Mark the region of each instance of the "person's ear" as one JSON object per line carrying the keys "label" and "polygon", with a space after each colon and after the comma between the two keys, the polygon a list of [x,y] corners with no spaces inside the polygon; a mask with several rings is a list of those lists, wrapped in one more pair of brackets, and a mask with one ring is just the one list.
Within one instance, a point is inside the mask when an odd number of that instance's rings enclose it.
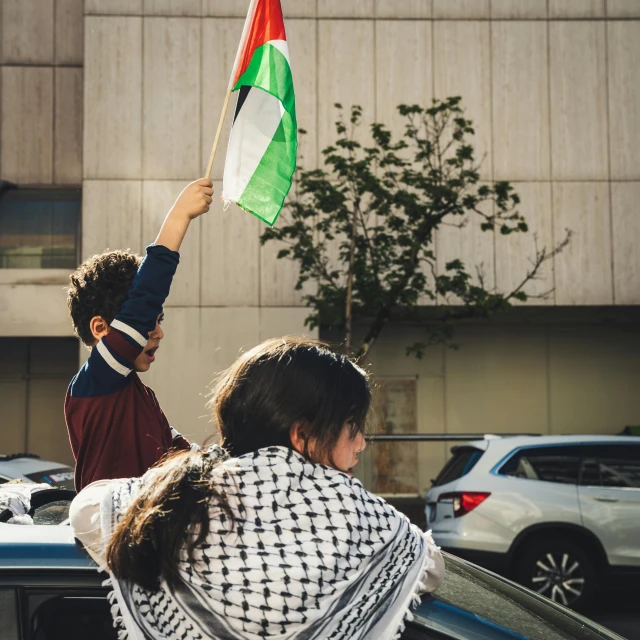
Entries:
{"label": "person's ear", "polygon": [[305,449],[307,445],[307,436],[304,423],[297,421],[291,426],[289,436],[290,434],[290,440],[293,447],[298,453],[304,455]]}
{"label": "person's ear", "polygon": [[110,325],[100,316],[93,316],[90,321],[90,330],[97,344],[100,340],[100,339],[107,335],[110,330]]}

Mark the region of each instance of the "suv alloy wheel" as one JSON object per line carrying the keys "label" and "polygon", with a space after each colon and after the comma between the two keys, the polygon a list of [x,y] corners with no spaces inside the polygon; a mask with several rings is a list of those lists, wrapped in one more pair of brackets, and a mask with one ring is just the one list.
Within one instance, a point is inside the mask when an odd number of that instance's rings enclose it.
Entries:
{"label": "suv alloy wheel", "polygon": [[580,546],[559,538],[550,538],[535,541],[526,547],[516,565],[516,580],[525,586],[563,605],[579,611],[584,611],[592,601],[596,588],[597,577],[594,565]]}

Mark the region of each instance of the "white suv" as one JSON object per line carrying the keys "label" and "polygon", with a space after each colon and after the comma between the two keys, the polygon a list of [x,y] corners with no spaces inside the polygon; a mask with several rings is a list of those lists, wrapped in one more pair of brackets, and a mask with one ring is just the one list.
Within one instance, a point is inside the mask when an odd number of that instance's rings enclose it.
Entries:
{"label": "white suv", "polygon": [[621,578],[640,578],[640,437],[596,436],[488,437],[452,448],[453,455],[440,472],[427,494],[426,517],[436,542],[449,552],[508,576],[562,604],[581,610],[588,606],[598,586],[619,585]]}

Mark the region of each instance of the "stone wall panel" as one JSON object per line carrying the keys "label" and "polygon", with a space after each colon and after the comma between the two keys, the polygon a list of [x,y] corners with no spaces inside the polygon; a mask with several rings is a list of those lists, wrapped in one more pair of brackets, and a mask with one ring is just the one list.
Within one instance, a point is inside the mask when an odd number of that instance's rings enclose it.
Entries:
{"label": "stone wall panel", "polygon": [[55,184],[82,184],[82,150],[83,128],[83,72],[81,68],[55,68],[55,103],[54,126],[54,154],[53,175]]}
{"label": "stone wall panel", "polygon": [[490,17],[490,0],[433,0],[433,15],[434,19],[453,19],[464,20],[485,19]]}
{"label": "stone wall panel", "polygon": [[144,19],[143,106],[143,147],[142,162],[144,179],[194,180],[205,172],[200,161],[201,128],[200,123],[201,98],[200,81],[200,43],[201,23],[199,19],[150,17]]}
{"label": "stone wall panel", "polygon": [[260,257],[259,236],[264,224],[252,215],[231,204],[225,210],[220,199],[222,184],[215,180],[213,203],[210,210],[203,219],[202,230],[201,305],[208,306],[258,307],[260,303],[260,284],[259,261]]}
{"label": "stone wall panel", "polygon": [[50,0],[2,0],[2,16],[0,44],[0,61],[5,64],[16,64],[45,65],[54,63],[54,2]]}
{"label": "stone wall panel", "polygon": [[538,21],[514,22],[494,22],[492,27],[493,141],[495,178],[509,180],[548,180],[550,176],[549,107],[548,63],[547,50],[547,25]]}
{"label": "stone wall panel", "polygon": [[549,0],[549,19],[580,18],[597,18],[604,17],[605,13],[605,0]]}
{"label": "stone wall panel", "polygon": [[568,22],[551,22],[550,27],[550,75],[552,172],[553,178],[561,180],[605,180],[609,178],[608,165],[606,70],[605,65],[605,26],[603,22],[572,21]]}
{"label": "stone wall panel", "polygon": [[617,21],[607,23],[608,34],[608,66],[610,146],[611,162],[611,178],[615,180],[640,179],[640,67],[638,63],[640,56],[640,21]]}
{"label": "stone wall panel", "polygon": [[547,0],[491,0],[491,13],[492,19],[543,19],[547,17]]}
{"label": "stone wall panel", "polygon": [[[90,16],[85,19],[85,55],[84,132],[83,174],[85,179],[138,179],[142,177],[142,19],[135,17]],[[104,52],[115,52],[110,56]]]}
{"label": "stone wall panel", "polygon": [[106,250],[127,249],[142,254],[144,247],[151,242],[155,237],[146,242],[142,237],[142,194],[140,181],[100,180],[102,181],[85,180],[83,184],[83,200],[82,207],[83,213],[81,261],[92,255]]}
{"label": "stone wall panel", "polygon": [[562,237],[566,229],[571,229],[574,233],[570,244],[555,260],[556,305],[608,305],[613,303],[611,239],[611,223],[609,203],[609,189],[607,183],[582,183],[566,182],[553,184],[553,206],[554,236],[557,240]]}
{"label": "stone wall panel", "polygon": [[52,183],[54,71],[52,67],[38,67],[16,66],[0,68],[2,77],[1,100],[1,132],[0,165],[2,169],[2,178],[20,184],[48,184]]}
{"label": "stone wall panel", "polygon": [[640,253],[638,249],[638,242],[640,238],[640,218],[638,207],[640,200],[640,182],[620,182],[611,184],[612,194],[612,215],[614,271],[615,303],[619,305],[640,305]]}
{"label": "stone wall panel", "polygon": [[55,63],[59,65],[83,65],[84,32],[83,0],[55,0]]}

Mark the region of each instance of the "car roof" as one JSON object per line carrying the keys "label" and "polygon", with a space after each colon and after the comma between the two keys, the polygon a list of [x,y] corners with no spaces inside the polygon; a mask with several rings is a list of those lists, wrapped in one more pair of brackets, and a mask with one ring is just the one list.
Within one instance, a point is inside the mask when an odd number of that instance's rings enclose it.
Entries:
{"label": "car roof", "polygon": [[470,446],[481,449],[494,448],[502,448],[507,449],[525,446],[547,445],[596,444],[600,443],[615,444],[640,444],[640,438],[636,436],[608,435],[562,435],[540,436],[514,436],[502,437],[498,435],[488,434],[482,439],[469,441],[459,446]]}
{"label": "car roof", "polygon": [[489,435],[482,440],[470,441],[451,449],[472,447],[486,452],[474,469],[478,472],[483,472],[488,465],[492,465],[494,460],[502,458],[517,449],[525,447],[556,446],[590,444],[631,444],[640,445],[640,439],[636,436],[606,435],[586,435],[531,436],[514,436],[504,437]]}
{"label": "car roof", "polygon": [[20,478],[33,473],[44,472],[49,470],[65,468],[71,469],[72,468],[65,464],[28,456],[22,456],[18,457],[10,457],[9,459],[0,457],[0,474],[6,477],[15,478]]}
{"label": "car roof", "polygon": [[21,525],[0,523],[0,572],[9,569],[97,569],[97,566],[84,549],[80,543],[75,540],[71,528],[67,525]]}

